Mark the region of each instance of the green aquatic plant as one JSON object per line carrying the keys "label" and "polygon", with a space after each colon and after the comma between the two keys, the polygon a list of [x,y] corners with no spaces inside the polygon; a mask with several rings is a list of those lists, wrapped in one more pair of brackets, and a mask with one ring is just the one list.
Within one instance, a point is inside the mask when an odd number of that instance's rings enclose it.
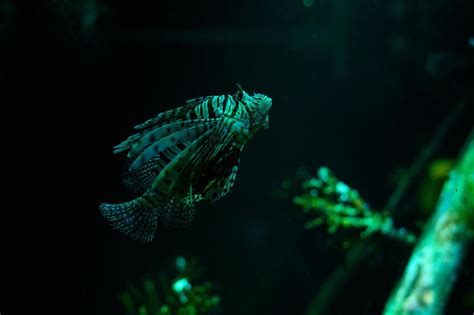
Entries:
{"label": "green aquatic plant", "polygon": [[[437,181],[446,179],[445,173],[453,168],[452,164],[445,161],[441,163],[432,163],[438,153],[448,138],[449,131],[456,127],[459,121],[469,106],[463,101],[456,104],[450,112],[440,123],[433,134],[431,138],[423,147],[421,151],[417,153],[412,162],[404,171],[399,173],[394,189],[385,202],[382,208],[386,216],[393,217],[399,217],[407,212],[410,208],[402,205],[405,199],[413,191],[422,191],[426,193],[426,189],[422,187],[418,187],[419,179],[426,170],[431,178],[435,177]],[[344,261],[334,268],[334,270],[326,279],[314,296],[305,311],[305,315],[315,315],[332,314],[332,307],[339,302],[340,292],[343,290],[359,267],[369,260],[376,252],[380,250],[381,244],[377,242],[369,242],[367,239],[359,238],[347,249]],[[282,185],[281,189],[288,193],[284,196],[294,195],[298,192],[291,192]],[[305,174],[304,178],[294,182],[300,187],[302,182],[310,177]],[[438,195],[431,190],[430,197],[438,199]],[[436,200],[430,200],[430,203],[436,204]],[[434,188],[439,192],[441,189]]]}
{"label": "green aquatic plant", "polygon": [[323,224],[328,224],[328,233],[334,233],[340,228],[353,228],[362,230],[360,234],[362,238],[368,237],[375,233],[380,233],[389,237],[408,243],[414,243],[417,237],[412,233],[403,228],[396,228],[391,217],[385,212],[380,212],[370,208],[369,204],[361,197],[357,191],[335,177],[333,173],[326,167],[322,167],[318,170],[316,178],[315,176],[303,182],[302,187],[304,191],[302,195],[296,196],[293,200],[295,204],[303,208],[303,212],[316,216],[305,224],[305,229],[312,229]]}
{"label": "green aquatic plant", "polygon": [[127,291],[120,294],[119,299],[127,315],[176,315],[217,314],[220,303],[220,297],[214,294],[214,286],[212,282],[206,281],[199,281],[202,273],[200,269],[199,265],[195,259],[187,260],[183,256],[178,256],[175,260],[173,270],[167,273],[163,273],[159,275],[157,280],[150,278],[145,279],[141,288],[132,285]]}

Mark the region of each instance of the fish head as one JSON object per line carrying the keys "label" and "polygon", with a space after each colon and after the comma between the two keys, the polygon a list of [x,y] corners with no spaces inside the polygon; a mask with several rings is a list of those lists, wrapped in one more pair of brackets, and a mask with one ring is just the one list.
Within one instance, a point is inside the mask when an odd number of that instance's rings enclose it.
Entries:
{"label": "fish head", "polygon": [[263,94],[256,93],[252,96],[254,100],[254,104],[256,104],[255,111],[253,115],[253,125],[259,129],[263,127],[265,129],[269,128],[269,112],[272,106],[272,99]]}
{"label": "fish head", "polygon": [[242,103],[246,104],[251,116],[251,129],[255,132],[262,128],[266,129],[269,128],[269,112],[271,108],[272,104],[272,99],[264,94],[258,93],[254,93],[251,95],[244,91],[240,85],[236,83],[237,91],[235,95]]}

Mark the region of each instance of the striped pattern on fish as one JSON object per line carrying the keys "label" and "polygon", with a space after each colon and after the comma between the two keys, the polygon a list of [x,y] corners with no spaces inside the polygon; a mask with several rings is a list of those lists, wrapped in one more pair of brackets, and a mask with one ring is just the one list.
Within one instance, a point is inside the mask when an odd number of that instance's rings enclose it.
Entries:
{"label": "striped pattern on fish", "polygon": [[235,181],[238,170],[240,153],[247,142],[262,128],[268,128],[269,114],[272,103],[271,99],[265,95],[256,93],[249,95],[239,85],[236,94],[201,97],[188,100],[185,105],[159,114],[134,128],[140,131],[114,147],[114,153],[126,153],[130,163],[124,175],[124,184],[141,196],[129,202],[118,204],[102,203],[99,207],[104,217],[111,222],[112,227],[134,239],[142,241],[150,241],[154,238],[159,221],[165,225],[178,226],[190,224],[193,218],[195,204],[203,200],[215,201],[226,195],[231,189]]}

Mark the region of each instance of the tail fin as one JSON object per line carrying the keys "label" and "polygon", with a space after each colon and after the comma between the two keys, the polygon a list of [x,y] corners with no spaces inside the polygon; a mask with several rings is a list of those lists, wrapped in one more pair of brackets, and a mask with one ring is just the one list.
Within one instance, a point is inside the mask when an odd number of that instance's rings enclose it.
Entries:
{"label": "tail fin", "polygon": [[99,207],[101,213],[111,224],[113,229],[117,230],[133,239],[145,242],[153,240],[156,232],[158,217],[158,210],[147,206],[143,201],[142,197],[137,198],[128,202],[117,204],[112,204],[102,203]]}

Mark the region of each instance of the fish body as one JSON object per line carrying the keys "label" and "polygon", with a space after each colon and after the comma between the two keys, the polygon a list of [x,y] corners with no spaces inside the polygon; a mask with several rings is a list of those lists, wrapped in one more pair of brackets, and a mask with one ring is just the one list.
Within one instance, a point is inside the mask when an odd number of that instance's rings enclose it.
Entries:
{"label": "fish body", "polygon": [[213,202],[221,198],[229,192],[233,185],[238,171],[240,154],[243,148],[260,129],[269,127],[269,112],[273,101],[267,96],[257,93],[249,95],[238,85],[238,91],[232,95],[208,96],[188,100],[185,105],[159,114],[134,128],[140,131],[114,147],[114,153],[126,153],[130,161],[129,167],[124,176],[124,183],[131,189],[141,194],[137,198],[128,202],[117,204],[102,203],[99,207],[102,214],[111,224],[113,228],[136,240],[150,241],[154,238],[159,221],[166,225],[181,226],[190,224],[194,215],[195,203],[205,200]]}

